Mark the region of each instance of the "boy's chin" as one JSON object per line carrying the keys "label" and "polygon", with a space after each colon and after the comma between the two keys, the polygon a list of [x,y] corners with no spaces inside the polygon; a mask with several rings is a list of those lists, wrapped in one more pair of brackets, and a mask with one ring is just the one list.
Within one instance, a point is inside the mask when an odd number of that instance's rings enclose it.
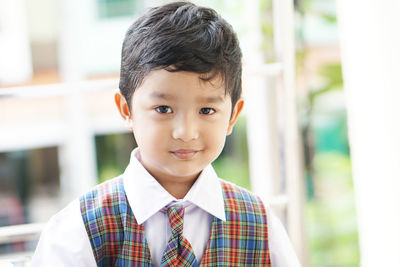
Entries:
{"label": "boy's chin", "polygon": [[199,176],[203,169],[176,169],[174,170],[169,170],[169,175],[175,179],[176,179],[177,183],[179,181],[189,181],[195,179]]}

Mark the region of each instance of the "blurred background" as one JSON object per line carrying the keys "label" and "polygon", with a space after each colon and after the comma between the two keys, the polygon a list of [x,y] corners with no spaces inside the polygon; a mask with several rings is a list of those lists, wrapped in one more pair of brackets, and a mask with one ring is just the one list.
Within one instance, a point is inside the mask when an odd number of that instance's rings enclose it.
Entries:
{"label": "blurred background", "polygon": [[[29,266],[29,259],[35,248],[43,223],[73,199],[94,185],[121,174],[129,162],[130,152],[136,145],[134,138],[126,129],[114,106],[113,95],[118,86],[120,51],[125,32],[133,20],[149,8],[170,1],[152,0],[0,0],[0,264],[15,266]],[[233,27],[238,34],[244,54],[244,95],[246,102],[245,110],[219,158],[213,165],[220,177],[259,193],[281,219],[286,227],[304,266],[360,266],[360,253],[347,124],[347,116],[339,44],[336,0],[255,1],[233,0],[193,1],[217,10]]]}

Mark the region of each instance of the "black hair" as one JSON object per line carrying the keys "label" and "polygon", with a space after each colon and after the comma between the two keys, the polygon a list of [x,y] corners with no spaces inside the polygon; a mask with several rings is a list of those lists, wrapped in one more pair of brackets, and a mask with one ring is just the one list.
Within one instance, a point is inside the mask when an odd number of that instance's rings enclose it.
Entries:
{"label": "black hair", "polygon": [[231,25],[212,9],[198,6],[189,2],[175,2],[153,8],[139,18],[129,27],[123,43],[119,87],[131,110],[131,98],[135,90],[140,86],[147,74],[154,69],[165,69],[172,72],[179,71],[187,71],[199,73],[202,80],[209,81],[216,77],[220,77],[225,87],[225,93],[231,95],[232,109],[241,95],[242,87],[241,77],[242,71],[241,59],[242,55],[237,37]]}

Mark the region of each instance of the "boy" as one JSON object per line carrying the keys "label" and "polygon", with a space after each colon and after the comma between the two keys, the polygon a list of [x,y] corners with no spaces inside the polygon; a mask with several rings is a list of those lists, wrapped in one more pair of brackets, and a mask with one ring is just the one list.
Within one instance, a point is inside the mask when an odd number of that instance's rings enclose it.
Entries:
{"label": "boy", "polygon": [[130,162],[123,175],[99,185],[72,203],[52,218],[43,232],[32,262],[32,266],[258,266],[299,266],[298,262],[286,234],[278,220],[265,207],[260,199],[248,191],[219,179],[210,164],[216,159],[223,149],[226,136],[230,134],[243,106],[241,95],[241,53],[237,38],[230,25],[211,9],[196,6],[187,2],[176,2],[152,9],[129,28],[123,43],[120,84],[120,93],[116,93],[115,100],[118,110],[134,134],[138,147],[132,153]]}

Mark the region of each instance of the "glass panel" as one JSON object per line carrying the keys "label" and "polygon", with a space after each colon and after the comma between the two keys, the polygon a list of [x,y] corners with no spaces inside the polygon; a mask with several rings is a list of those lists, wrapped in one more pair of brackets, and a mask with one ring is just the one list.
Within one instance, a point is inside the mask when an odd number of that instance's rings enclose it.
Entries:
{"label": "glass panel", "polygon": [[119,17],[132,16],[132,14],[136,13],[140,6],[141,5],[139,5],[141,1],[133,0],[97,0],[98,11],[98,15],[100,19],[104,19],[113,18]]}
{"label": "glass panel", "polygon": [[[60,182],[59,181],[59,175],[58,154],[57,147],[48,147],[44,148],[0,153],[0,227],[21,224],[46,221],[52,215],[60,208],[58,204]],[[37,240],[26,240],[16,242],[0,244],[0,255],[16,253],[32,252],[36,245]]]}

